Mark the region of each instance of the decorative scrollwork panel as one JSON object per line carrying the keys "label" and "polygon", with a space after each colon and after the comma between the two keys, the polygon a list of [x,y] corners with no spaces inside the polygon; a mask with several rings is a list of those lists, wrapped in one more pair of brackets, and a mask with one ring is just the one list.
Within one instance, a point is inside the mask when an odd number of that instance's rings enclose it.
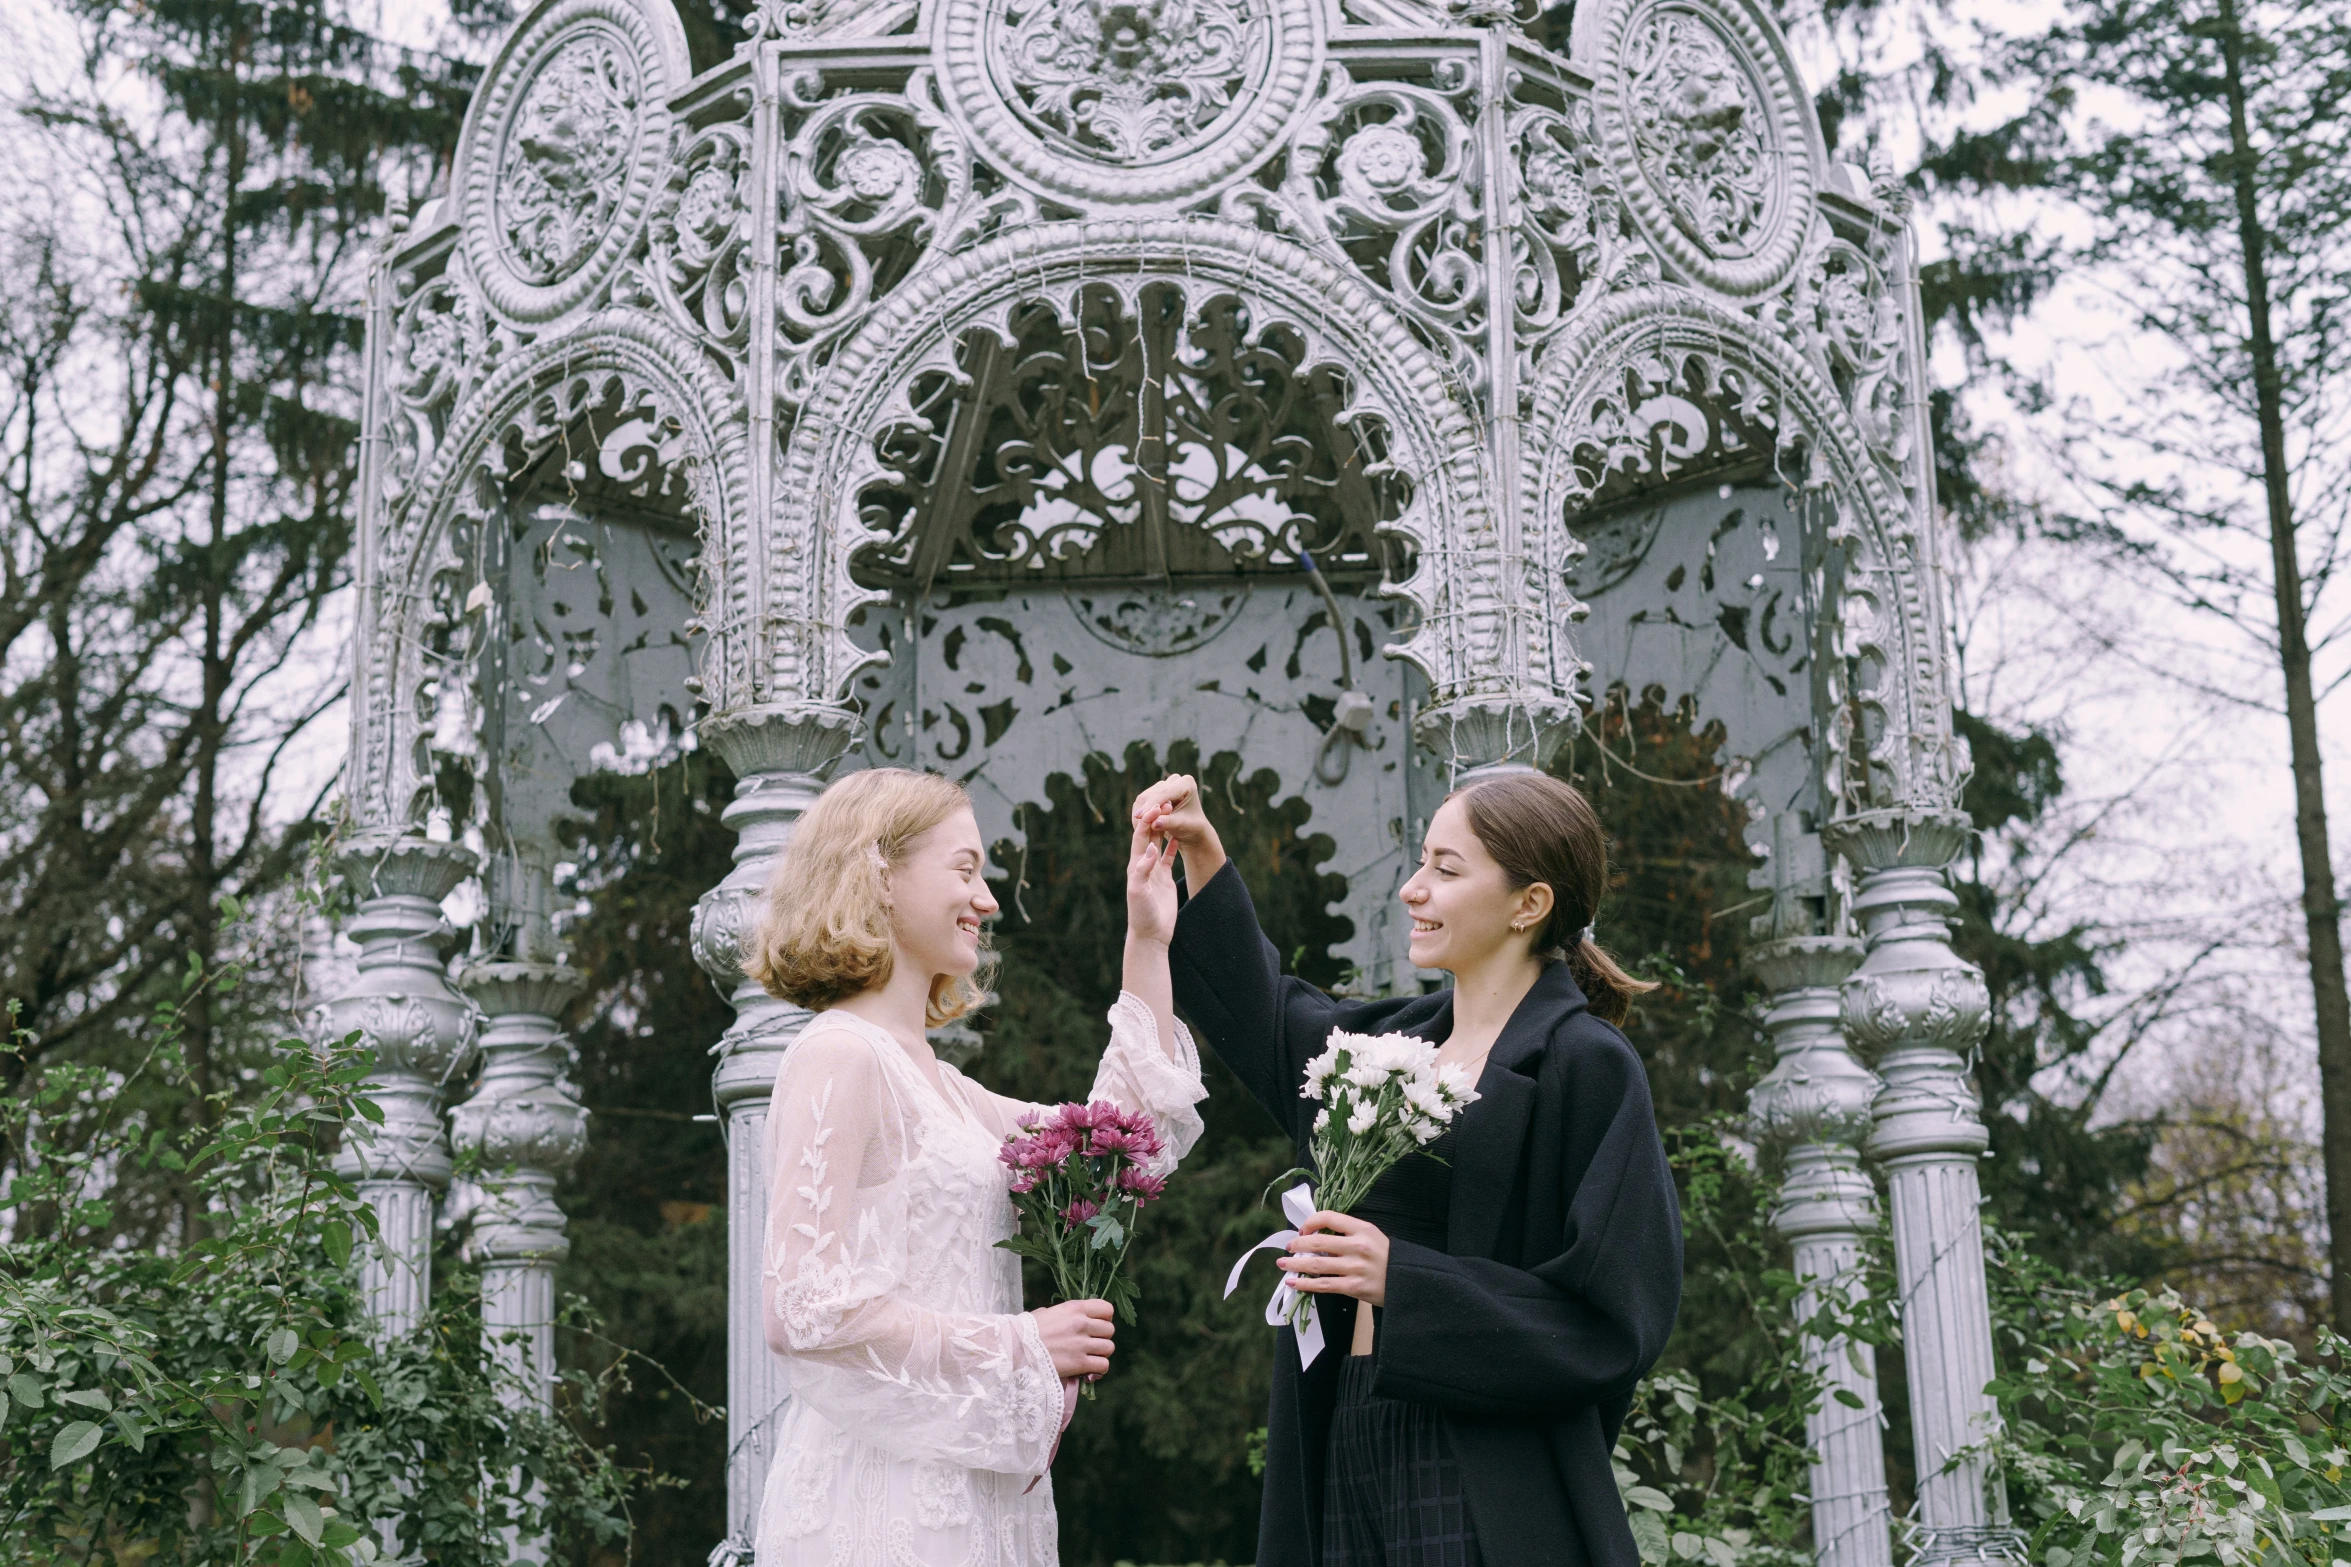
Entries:
{"label": "decorative scrollwork panel", "polygon": [[[1236,751],[1251,770],[1270,764],[1313,810],[1304,830],[1332,835],[1350,891],[1342,909],[1355,929],[1336,954],[1356,972],[1349,988],[1377,994],[1415,983],[1404,949],[1408,923],[1394,894],[1416,861],[1420,833],[1447,786],[1439,761],[1412,744],[1412,721],[1424,687],[1410,668],[1376,659],[1375,649],[1396,637],[1406,606],[1372,596],[1338,593],[1341,627],[1300,572],[1290,571],[1175,586],[1095,581],[936,596],[915,609],[908,595],[868,609],[855,635],[891,663],[862,672],[854,689],[867,732],[856,763],[930,768],[967,781],[988,843],[1023,838],[1023,805],[1045,801],[1050,776],[1085,777],[1088,760],[1148,744],[1163,761],[1173,741],[1191,740],[1205,757]],[[1327,737],[1349,664],[1373,710],[1359,740]],[[1001,868],[1017,882],[1017,860]],[[1344,661],[1335,629],[1348,639]]]}
{"label": "decorative scrollwork panel", "polygon": [[668,183],[654,209],[645,255],[637,270],[637,286],[629,292],[632,302],[658,308],[679,331],[707,346],[730,375],[739,378],[750,332],[754,238],[750,227],[754,193],[750,186],[752,157],[750,125],[737,118],[708,125],[695,132],[671,165]]}
{"label": "decorative scrollwork panel", "polygon": [[930,372],[909,391],[910,420],[883,428],[874,439],[890,476],[861,496],[861,514],[884,541],[870,547],[859,570],[867,580],[932,585],[987,577],[1018,580],[1225,575],[1250,565],[1293,565],[1303,549],[1331,573],[1393,577],[1410,574],[1410,558],[1379,535],[1407,504],[1409,485],[1383,462],[1387,432],[1374,414],[1344,418],[1355,397],[1331,365],[1308,363],[1306,339],[1278,323],[1260,326],[1237,296],[1220,296],[1193,307],[1178,284],[1165,282],[1126,295],[1102,285],[1078,291],[1072,323],[1043,300],[1011,312],[1011,345],[980,329],[956,347],[956,373]]}
{"label": "decorative scrollwork panel", "polygon": [[[610,687],[608,705],[654,730],[687,722],[697,693],[722,699],[748,682],[747,588],[742,537],[743,419],[700,350],[653,318],[614,316],[590,333],[516,352],[466,401],[406,506],[381,519],[367,590],[366,637],[354,677],[353,799],[364,821],[406,824],[431,807],[437,755],[481,770],[502,715],[485,709],[475,674],[485,659],[511,652],[517,669],[564,670],[562,691]],[[549,577],[547,613],[512,621],[530,634],[509,648],[492,635],[500,547],[491,531],[531,503],[532,486],[551,486],[569,513],[638,522],[669,542],[624,569],[552,553],[586,572]],[[708,625],[698,670],[659,662]],[[565,758],[593,763],[601,733],[566,745]],[[617,731],[627,720],[609,714],[615,758],[646,742]],[[578,584],[601,580],[605,587],[572,604]],[[656,688],[675,680],[666,720]],[[644,671],[614,686],[622,667]]]}
{"label": "decorative scrollwork panel", "polygon": [[1835,653],[1817,673],[1822,774],[1838,811],[1953,797],[1963,760],[1951,727],[1937,621],[1924,593],[1913,514],[1883,472],[1837,394],[1798,349],[1690,293],[1658,289],[1612,300],[1546,358],[1534,392],[1524,505],[1558,571],[1580,571],[1576,518],[1608,502],[1749,464],[1801,496],[1828,550],[1820,599],[1811,609]]}
{"label": "decorative scrollwork panel", "polygon": [[1341,66],[1330,67],[1323,92],[1293,140],[1281,194],[1288,217],[1328,253],[1343,258],[1389,294],[1471,384],[1479,382],[1482,340],[1490,304],[1485,249],[1489,242],[1483,160],[1475,134],[1477,76],[1473,60],[1457,55],[1438,59],[1421,80],[1355,81]]}
{"label": "decorative scrollwork panel", "polygon": [[[858,562],[874,550],[912,570],[903,512],[863,509],[877,490],[902,492],[952,401],[941,389],[971,378],[957,354],[977,330],[1014,354],[1023,340],[1014,319],[1044,301],[1073,333],[1090,289],[1114,289],[1121,319],[1144,319],[1143,295],[1174,287],[1195,315],[1232,298],[1245,308],[1255,345],[1289,342],[1278,362],[1303,369],[1346,363],[1348,404],[1328,414],[1329,423],[1357,433],[1367,480],[1403,484],[1401,508],[1383,526],[1412,564],[1394,588],[1415,606],[1414,625],[1393,652],[1419,664],[1440,693],[1503,685],[1525,661],[1509,644],[1479,444],[1440,366],[1389,308],[1351,274],[1276,236],[1199,219],[1045,226],[1002,235],[914,274],[836,356],[794,430],[779,484],[768,584],[779,627],[772,681],[817,701],[839,692],[874,654],[847,637],[849,615],[882,595],[858,576]],[[1235,516],[1235,543],[1259,532]],[[993,535],[980,548],[1001,557],[1009,547]],[[1249,388],[1242,370],[1235,389],[1261,401],[1266,391]],[[1071,386],[1064,368],[1037,383]],[[1235,493],[1263,484],[1252,475]]]}

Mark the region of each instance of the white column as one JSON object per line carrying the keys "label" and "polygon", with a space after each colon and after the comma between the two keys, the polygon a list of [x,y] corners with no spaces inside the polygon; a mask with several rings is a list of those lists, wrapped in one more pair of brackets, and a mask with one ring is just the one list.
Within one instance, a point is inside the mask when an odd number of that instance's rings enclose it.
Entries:
{"label": "white column", "polygon": [[552,963],[504,959],[470,965],[460,981],[484,1013],[482,1077],[474,1095],[451,1113],[454,1146],[480,1155],[482,1202],[473,1215],[467,1255],[483,1266],[483,1323],[494,1353],[518,1379],[519,1395],[543,1409],[552,1408],[554,1276],[570,1247],[554,1188],[585,1151],[588,1116],[566,1074],[570,1052],[556,1018],[586,982],[579,972]]}
{"label": "white column", "polygon": [[1997,1406],[1983,1390],[1993,1374],[1993,1352],[1981,1239],[1977,1164],[1989,1142],[1966,1059],[1986,1030],[1989,998],[1981,971],[1951,950],[1948,924],[1957,907],[1943,868],[1965,843],[1970,825],[1961,811],[1930,809],[1868,812],[1831,825],[1823,835],[1859,872],[1853,910],[1867,937],[1868,955],[1842,991],[1846,1035],[1877,1055],[1883,1086],[1873,1106],[1874,1130],[1866,1149],[1887,1171],[1918,1481],[1914,1536],[1918,1562],[1930,1566],[2014,1559],[2020,1545],[2008,1525],[2003,1487],[1979,1448],[1997,1431]]}
{"label": "white column", "polygon": [[[499,958],[471,964],[459,981],[484,1014],[482,1076],[472,1097],[451,1112],[453,1145],[479,1156],[481,1202],[472,1215],[466,1255],[482,1267],[481,1310],[489,1352],[512,1379],[502,1394],[510,1404],[550,1411],[553,1404],[555,1274],[570,1247],[554,1188],[585,1151],[588,1116],[567,1076],[570,1052],[557,1018],[586,982],[579,972],[535,957],[553,949],[544,921],[545,871],[507,862],[497,880],[526,886],[501,888],[509,900],[520,889],[533,912],[514,945],[534,958]],[[509,1528],[504,1541],[509,1562],[532,1563],[544,1560],[544,1542]]]}
{"label": "white column", "polygon": [[[1863,958],[1862,943],[1845,937],[1799,935],[1765,942],[1747,950],[1746,964],[1772,995],[1763,1022],[1775,1045],[1776,1065],[1750,1093],[1750,1125],[1758,1141],[1784,1149],[1785,1180],[1773,1227],[1791,1242],[1794,1272],[1808,1285],[1796,1304],[1799,1320],[1810,1321],[1832,1292],[1857,1305],[1862,1287],[1859,1263],[1862,1237],[1876,1226],[1874,1187],[1860,1167],[1858,1147],[1869,1132],[1877,1079],[1852,1056],[1839,1029],[1839,985]],[[1804,1337],[1804,1362],[1822,1381],[1822,1403],[1808,1416],[1815,1557],[1822,1567],[1892,1567],[1892,1543],[1881,1434],[1882,1414],[1871,1352],[1840,1335]]]}
{"label": "white column", "polygon": [[362,1275],[372,1317],[385,1337],[404,1337],[421,1323],[429,1294],[434,1202],[452,1172],[440,1114],[447,1083],[473,1052],[475,1011],[449,984],[440,945],[452,935],[439,904],[476,867],[476,856],[461,846],[403,834],[377,833],[357,837],[337,859],[337,870],[359,895],[359,907],[345,928],[361,946],[351,987],[318,1009],[319,1036],[333,1041],[355,1033],[377,1059],[367,1090],[385,1112],[381,1127],[362,1122],[347,1128],[334,1168],[355,1183],[379,1216],[380,1240],[363,1254]]}
{"label": "white column", "polygon": [[763,1146],[768,1105],[782,1056],[810,1014],[770,996],[741,970],[760,900],[794,823],[821,793],[820,773],[838,759],[854,735],[854,717],[840,708],[803,706],[755,708],[704,720],[699,737],[726,761],[739,778],[734,799],[721,818],[739,834],[733,870],[697,904],[691,937],[696,960],[729,995],[738,1017],[719,1044],[713,1090],[727,1141],[729,1250],[728,1339],[728,1533],[712,1555],[713,1563],[748,1562],[780,1413],[788,1394],[779,1360],[767,1349],[761,1284],[768,1190]]}

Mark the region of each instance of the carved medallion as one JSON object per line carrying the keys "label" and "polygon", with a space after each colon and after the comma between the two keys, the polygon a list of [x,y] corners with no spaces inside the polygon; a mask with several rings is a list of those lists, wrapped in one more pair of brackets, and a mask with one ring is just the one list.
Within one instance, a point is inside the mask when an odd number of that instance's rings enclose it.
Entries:
{"label": "carved medallion", "polygon": [[1769,189],[1767,116],[1755,84],[1719,33],[1687,13],[1653,12],[1629,47],[1624,59],[1634,140],[1643,168],[1677,226],[1710,255],[1746,258],[1763,238]]}
{"label": "carved medallion", "polygon": [[1307,0],[951,0],[936,34],[935,54],[950,113],[970,127],[978,152],[1031,190],[1076,204],[1140,205],[1202,196],[1267,153],[1319,72],[1321,10]]}
{"label": "carved medallion", "polygon": [[503,151],[496,193],[498,231],[519,276],[542,287],[575,273],[609,229],[636,139],[638,72],[625,43],[600,29],[578,32],[544,64],[523,94]]}
{"label": "carved medallion", "polygon": [[1183,152],[1211,138],[1222,122],[1253,95],[1273,61],[1266,47],[1270,26],[1268,0],[1014,0],[989,28],[990,67],[1011,106],[1048,139],[1108,162],[1132,165]]}
{"label": "carved medallion", "polygon": [[1608,156],[1643,233],[1673,266],[1703,286],[1740,297],[1765,294],[1786,280],[1797,258],[1809,216],[1815,157],[1808,105],[1797,94],[1784,52],[1742,4],[1701,0],[1633,1],[1609,16],[1601,47],[1600,128]]}
{"label": "carved medallion", "polygon": [[461,224],[466,255],[491,311],[518,327],[542,326],[595,297],[609,282],[641,234],[663,181],[661,163],[671,138],[667,98],[683,76],[683,37],[670,37],[630,0],[569,0],[540,12],[511,38],[477,92],[461,146]]}

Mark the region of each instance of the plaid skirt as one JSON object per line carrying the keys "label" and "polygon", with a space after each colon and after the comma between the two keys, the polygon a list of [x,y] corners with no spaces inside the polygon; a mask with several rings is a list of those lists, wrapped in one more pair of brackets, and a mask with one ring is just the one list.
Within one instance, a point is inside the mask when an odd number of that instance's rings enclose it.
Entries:
{"label": "plaid skirt", "polygon": [[1328,1447],[1324,1505],[1322,1567],[1480,1567],[1480,1553],[1465,1498],[1460,1469],[1436,1410],[1428,1405],[1372,1395],[1376,1358],[1350,1355],[1345,1362]]}

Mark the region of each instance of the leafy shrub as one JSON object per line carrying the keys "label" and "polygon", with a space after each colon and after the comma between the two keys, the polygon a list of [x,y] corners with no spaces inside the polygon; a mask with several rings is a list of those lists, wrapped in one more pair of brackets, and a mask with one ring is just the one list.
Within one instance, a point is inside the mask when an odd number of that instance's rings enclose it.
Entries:
{"label": "leafy shrub", "polygon": [[2211,1559],[2227,1567],[2326,1567],[2351,1554],[2351,1495],[2343,1341],[2323,1327],[2309,1359],[2285,1342],[2250,1332],[2227,1333],[2170,1289],[2134,1289],[2111,1296],[2022,1258],[2024,1281],[2039,1288],[2004,1290],[2004,1347],[2015,1368],[1992,1383],[2008,1426],[1996,1450],[2010,1478],[2011,1500],[2029,1534],[2028,1556],[2047,1567],[2117,1567]]}
{"label": "leafy shrub", "polygon": [[[216,1101],[195,1127],[139,1129],[115,1118],[125,1083],[95,1067],[51,1066],[0,1107],[0,1134],[17,1153],[6,1241],[0,1243],[0,1558],[13,1563],[260,1563],[280,1567],[360,1567],[385,1549],[451,1567],[506,1561],[512,1535],[607,1541],[625,1536],[625,1476],[563,1420],[532,1411],[484,1337],[471,1280],[448,1280],[422,1332],[396,1344],[372,1340],[352,1261],[375,1237],[375,1212],[326,1162],[327,1142],[357,1120],[382,1120],[362,1089],[372,1060],[350,1042],[321,1050],[291,1039],[278,1044],[249,1101]],[[204,1231],[178,1252],[116,1245],[107,1195],[125,1175],[166,1173],[182,1179],[205,1218]],[[190,970],[178,1001],[157,1011],[145,1072],[173,1069],[179,1011],[207,978]]]}

